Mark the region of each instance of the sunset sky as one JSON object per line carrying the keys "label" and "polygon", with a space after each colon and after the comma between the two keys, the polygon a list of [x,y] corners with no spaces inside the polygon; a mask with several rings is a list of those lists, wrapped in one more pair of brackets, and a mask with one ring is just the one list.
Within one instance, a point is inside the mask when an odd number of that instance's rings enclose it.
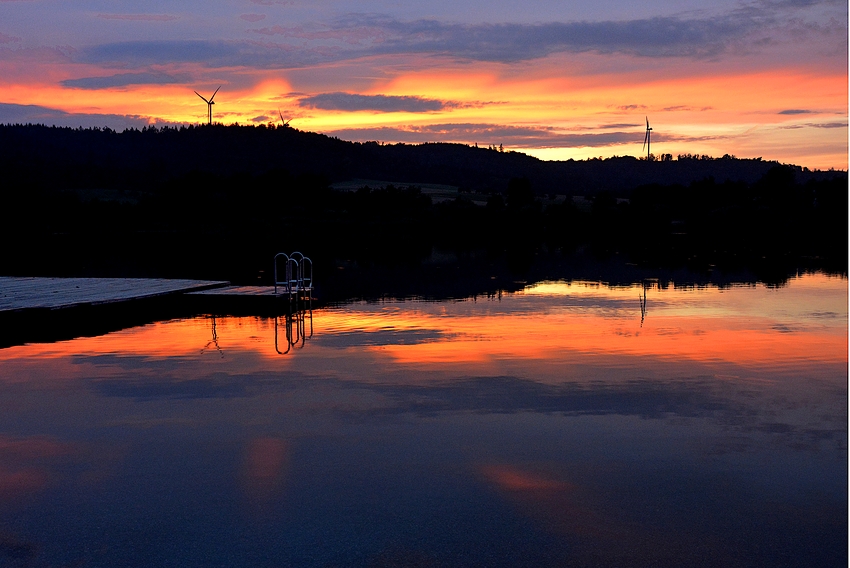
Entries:
{"label": "sunset sky", "polygon": [[320,132],[349,140],[416,143],[440,141],[499,146],[550,159],[642,154],[646,116],[652,124],[652,153],[758,156],[814,168],[847,168],[848,136],[848,9],[845,0],[775,0],[700,2],[692,0],[637,3],[624,1],[582,2],[571,0],[398,2],[389,0],[221,0],[171,2],[0,0],[0,123],[39,123],[73,126],[141,127],[147,124],[201,123],[207,120],[207,107],[192,91],[208,96],[220,86],[213,110],[215,122],[249,124],[279,121],[278,110],[299,129]]}

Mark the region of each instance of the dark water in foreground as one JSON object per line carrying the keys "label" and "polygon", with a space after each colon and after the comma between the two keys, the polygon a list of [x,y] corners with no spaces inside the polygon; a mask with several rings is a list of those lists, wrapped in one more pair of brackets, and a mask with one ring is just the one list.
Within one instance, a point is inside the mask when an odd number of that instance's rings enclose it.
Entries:
{"label": "dark water in foreground", "polygon": [[361,303],[314,311],[302,327],[308,337],[287,351],[286,323],[256,318],[200,318],[162,322],[97,337],[0,349],[0,566],[847,566],[847,280],[804,275],[782,288],[674,289],[612,288],[591,284],[540,284],[520,293],[466,301]]}

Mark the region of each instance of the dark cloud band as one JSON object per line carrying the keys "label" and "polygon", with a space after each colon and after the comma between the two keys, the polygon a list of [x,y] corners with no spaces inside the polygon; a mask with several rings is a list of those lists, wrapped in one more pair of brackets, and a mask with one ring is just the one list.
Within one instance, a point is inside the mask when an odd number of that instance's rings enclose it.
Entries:
{"label": "dark cloud band", "polygon": [[66,87],[84,89],[102,89],[134,85],[151,84],[172,84],[189,82],[188,76],[175,76],[162,73],[125,73],[108,76],[98,77],[91,77],[65,80],[60,83]]}
{"label": "dark cloud band", "polygon": [[633,131],[567,133],[547,127],[518,127],[490,124],[460,123],[451,123],[421,126],[368,128],[364,129],[344,129],[326,133],[344,139],[359,141],[378,140],[389,142],[420,143],[431,142],[452,142],[488,144],[502,144],[515,148],[560,147],[602,147],[619,144],[634,144],[636,140],[642,140],[641,125],[637,125]]}
{"label": "dark cloud band", "polygon": [[467,60],[511,63],[538,59],[557,53],[623,53],[636,56],[701,58],[714,57],[731,50],[754,49],[781,36],[817,33],[821,35],[833,33],[832,28],[813,29],[800,20],[783,20],[774,10],[729,12],[713,18],[694,19],[659,17],[624,21],[473,24],[448,23],[435,20],[402,21],[373,15],[351,14],[327,24],[288,26],[276,25],[250,30],[255,36],[274,41],[148,41],[105,44],[81,50],[79,57],[86,61],[146,65],[171,62],[201,62],[212,67],[239,66],[263,68],[282,68],[379,55],[417,54]]}
{"label": "dark cloud band", "polygon": [[300,107],[328,110],[355,111],[404,112],[411,112],[415,113],[439,111],[454,105],[440,100],[411,96],[364,95],[336,92],[321,94],[300,99],[299,103]]}
{"label": "dark cloud band", "polygon": [[[52,108],[35,105],[24,105],[0,103],[0,124],[41,124],[49,126],[56,126],[77,128],[102,127],[107,126],[118,131],[130,128],[141,128],[147,126],[150,122],[148,118],[135,115],[95,114],[74,114]],[[159,121],[159,125],[166,124]]]}
{"label": "dark cloud band", "polygon": [[103,44],[81,49],[75,53],[75,59],[83,62],[99,64],[119,64],[124,66],[139,67],[170,63],[200,63],[211,68],[234,67],[261,68],[285,68],[324,62],[340,59],[335,48],[313,48],[263,42],[212,40],[167,40],[165,41],[137,41]]}

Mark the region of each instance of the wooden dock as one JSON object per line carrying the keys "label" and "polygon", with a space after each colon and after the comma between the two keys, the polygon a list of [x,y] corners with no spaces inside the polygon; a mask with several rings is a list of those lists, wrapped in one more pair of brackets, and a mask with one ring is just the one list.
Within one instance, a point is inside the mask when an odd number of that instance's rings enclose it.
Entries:
{"label": "wooden dock", "polygon": [[206,313],[220,315],[249,315],[269,317],[290,314],[298,310],[311,309],[319,305],[317,299],[312,296],[312,292],[306,297],[299,294],[288,294],[279,287],[276,294],[274,286],[225,286],[189,292],[182,297],[184,305],[200,313]]}
{"label": "wooden dock", "polygon": [[273,286],[231,286],[228,282],[172,279],[0,277],[0,348],[31,342],[48,342],[102,334],[116,330],[157,321],[203,314],[273,317],[315,307],[315,299],[276,293]]}
{"label": "wooden dock", "polygon": [[209,288],[201,290],[187,292],[190,296],[243,296],[254,297],[258,296],[265,297],[276,297],[274,286],[221,286],[223,287]]}
{"label": "wooden dock", "polygon": [[27,310],[47,309],[52,310],[84,306],[91,306],[151,298],[166,295],[213,289],[227,286],[229,282],[173,279],[111,278],[50,278],[28,277],[0,277],[0,313]]}

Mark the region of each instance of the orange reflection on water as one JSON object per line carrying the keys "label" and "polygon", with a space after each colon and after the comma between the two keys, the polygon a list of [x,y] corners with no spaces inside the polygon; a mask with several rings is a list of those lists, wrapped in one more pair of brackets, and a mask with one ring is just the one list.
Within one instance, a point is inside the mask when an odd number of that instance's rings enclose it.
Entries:
{"label": "orange reflection on water", "polygon": [[587,489],[572,483],[525,470],[513,465],[500,464],[482,467],[481,471],[485,478],[505,500],[511,503],[525,515],[535,520],[550,532],[564,534],[600,537],[610,539],[623,537],[627,532],[616,520],[601,510],[598,502]]}
{"label": "orange reflection on water", "polygon": [[[803,362],[836,363],[847,362],[847,280],[814,275],[795,280],[787,288],[773,289],[761,286],[743,288],[659,289],[654,286],[646,290],[647,313],[642,322],[640,307],[644,287],[611,288],[589,283],[544,283],[499,301],[482,301],[467,309],[433,310],[426,304],[414,304],[407,310],[383,310],[380,320],[385,329],[421,329],[438,331],[440,340],[370,347],[399,364],[426,366],[473,366],[482,371],[505,360],[543,360],[571,362],[579,355],[624,355],[677,361],[726,362],[749,367],[775,367]],[[346,322],[352,329],[362,322],[366,330],[376,318],[374,313],[358,315],[349,311],[323,314],[323,325],[342,330]]]}
{"label": "orange reflection on water", "polygon": [[77,354],[81,355],[114,353],[124,356],[167,357],[194,357],[206,355],[215,355],[220,351],[236,349],[265,351],[274,347],[274,320],[253,317],[235,318],[199,318],[157,322],[142,326],[123,330],[96,337],[87,337],[47,344],[36,344],[12,347],[0,351],[0,360],[20,357],[59,358]]}
{"label": "orange reflection on water", "polygon": [[[611,287],[589,283],[546,282],[498,299],[439,302],[406,301],[352,304],[313,312],[313,338],[301,348],[281,357],[275,348],[275,320],[252,317],[200,318],[160,322],[96,337],[0,350],[0,361],[8,361],[10,372],[5,380],[13,380],[11,368],[23,359],[38,359],[41,370],[49,369],[52,361],[83,356],[111,354],[122,357],[187,359],[206,365],[230,365],[242,372],[299,366],[321,373],[334,360],[341,370],[356,360],[436,370],[447,369],[476,373],[503,372],[506,365],[530,364],[534,360],[564,366],[581,362],[583,357],[608,357],[607,365],[629,365],[637,358],[731,364],[760,369],[807,364],[842,364],[847,362],[847,280],[820,275],[804,275],[777,289],[762,286],[690,289],[652,286]],[[82,375],[84,364],[64,364],[62,373],[42,372],[44,379]]]}
{"label": "orange reflection on water", "polygon": [[[659,556],[675,557],[680,563],[670,565],[700,565],[703,559],[701,555],[710,552],[711,556],[726,560],[722,565],[736,565],[734,554],[727,551],[723,542],[719,542],[710,533],[670,531],[654,523],[654,514],[647,520],[605,498],[605,491],[564,480],[562,474],[555,476],[530,471],[526,465],[501,464],[481,467],[480,472],[499,497],[549,533],[570,538],[575,542],[594,542],[591,548],[576,547],[573,557],[577,565],[600,566],[657,565]],[[662,510],[661,503],[652,503],[654,511]]]}
{"label": "orange reflection on water", "polygon": [[277,496],[282,486],[284,479],[289,459],[289,447],[286,441],[278,438],[270,437],[262,437],[251,440],[248,445],[242,467],[241,478],[243,489],[250,502],[254,505],[264,505]]}
{"label": "orange reflection on water", "polygon": [[508,491],[527,491],[532,490],[555,491],[565,491],[573,488],[571,484],[551,479],[507,465],[492,465],[481,468],[485,477],[501,489]]}
{"label": "orange reflection on water", "polygon": [[683,316],[658,316],[640,328],[633,321],[596,315],[564,314],[544,317],[517,315],[490,315],[443,321],[435,318],[423,317],[416,322],[424,328],[438,328],[452,336],[452,340],[405,345],[391,345],[375,347],[398,363],[427,365],[473,363],[482,365],[503,359],[567,359],[573,354],[650,356],[663,359],[687,359],[707,362],[723,361],[752,366],[791,360],[815,360],[823,362],[838,362],[846,360],[846,339],[827,331],[813,330],[806,333],[779,333],[771,328],[773,320],[736,321],[703,319],[698,322]]}
{"label": "orange reflection on water", "polygon": [[51,466],[56,459],[70,454],[73,450],[69,445],[44,436],[35,436],[22,438],[0,435],[0,505],[27,498],[31,494],[43,490],[51,480]]}

